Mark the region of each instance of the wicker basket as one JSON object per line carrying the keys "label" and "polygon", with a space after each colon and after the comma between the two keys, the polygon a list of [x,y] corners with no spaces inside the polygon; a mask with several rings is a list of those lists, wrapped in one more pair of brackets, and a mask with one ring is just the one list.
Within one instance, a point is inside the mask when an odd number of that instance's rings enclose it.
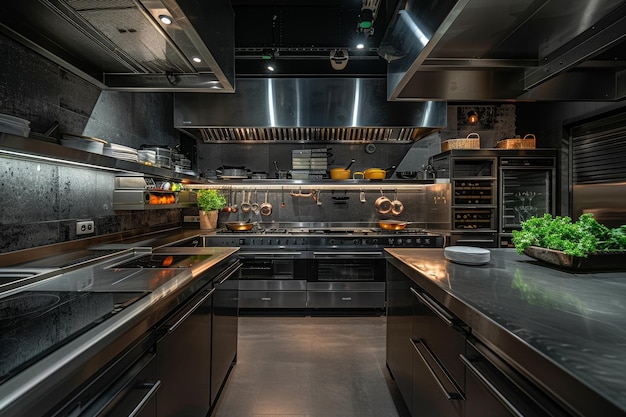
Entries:
{"label": "wicker basket", "polygon": [[446,140],[441,143],[441,153],[452,149],[480,149],[480,137],[478,133],[469,133],[466,138],[452,139]]}
{"label": "wicker basket", "polygon": [[496,148],[511,149],[532,149],[536,148],[536,138],[534,134],[528,134],[523,137],[525,138],[520,138],[504,139],[497,142]]}

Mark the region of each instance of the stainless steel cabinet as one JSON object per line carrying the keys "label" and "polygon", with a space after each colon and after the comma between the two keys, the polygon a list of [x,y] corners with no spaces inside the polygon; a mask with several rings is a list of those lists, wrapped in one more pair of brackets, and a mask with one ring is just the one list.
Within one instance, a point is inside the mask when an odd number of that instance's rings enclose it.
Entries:
{"label": "stainless steel cabinet", "polygon": [[466,353],[460,357],[467,368],[466,396],[467,394],[465,417],[563,417],[571,416],[535,386],[505,363],[495,354],[479,342],[469,339],[468,340]]}
{"label": "stainless steel cabinet", "polygon": [[418,286],[414,284],[409,289],[415,299],[413,319],[413,329],[411,343],[413,348],[412,367],[413,388],[412,393],[412,415],[421,417],[462,416],[463,412],[465,396],[464,391],[465,371],[458,355],[464,353],[466,332],[459,320],[442,306],[434,300]]}
{"label": "stainless steel cabinet", "polygon": [[213,298],[212,318],[211,379],[211,405],[213,406],[233,364],[236,362],[237,350],[239,303],[239,276],[236,270],[228,269],[214,281],[215,292]]}
{"label": "stainless steel cabinet", "polygon": [[211,328],[212,300],[215,289],[209,283],[176,314],[165,324],[165,335],[156,343],[158,375],[162,382],[162,386],[157,393],[157,417],[205,417],[211,406],[210,396],[211,392]]}
{"label": "stainless steel cabinet", "polygon": [[407,277],[392,264],[387,264],[387,309],[386,360],[387,366],[399,389],[408,409],[412,409],[412,358],[413,354],[411,341],[413,329],[413,307],[416,300],[409,289],[414,282]]}

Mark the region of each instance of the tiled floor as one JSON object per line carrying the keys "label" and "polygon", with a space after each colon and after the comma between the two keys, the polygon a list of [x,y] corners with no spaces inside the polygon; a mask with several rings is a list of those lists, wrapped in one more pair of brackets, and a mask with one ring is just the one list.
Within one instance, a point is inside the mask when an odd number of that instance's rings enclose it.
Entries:
{"label": "tiled floor", "polygon": [[385,317],[240,317],[238,362],[233,369],[212,417],[405,417],[409,414],[399,397],[396,385],[391,379],[385,364]]}

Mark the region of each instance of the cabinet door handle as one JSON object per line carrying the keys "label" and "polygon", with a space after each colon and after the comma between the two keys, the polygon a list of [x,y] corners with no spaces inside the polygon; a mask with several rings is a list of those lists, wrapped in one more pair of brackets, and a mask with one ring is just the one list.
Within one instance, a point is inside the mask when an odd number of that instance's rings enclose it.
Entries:
{"label": "cabinet door handle", "polygon": [[215,292],[215,288],[210,289],[212,290],[207,290],[207,293],[192,307],[180,318],[170,327],[168,328],[167,333],[172,333],[192,314]]}
{"label": "cabinet door handle", "polygon": [[500,403],[516,417],[524,417],[524,414],[518,410],[494,384],[464,355],[460,353],[459,357],[461,361],[467,368],[485,387]]}
{"label": "cabinet door handle", "polygon": [[450,327],[454,326],[456,318],[449,314],[436,304],[436,303],[426,296],[420,293],[412,287],[410,287],[411,292],[425,305],[436,315]]}
{"label": "cabinet door handle", "polygon": [[218,283],[218,284],[222,284],[233,276],[237,271],[241,269],[242,265],[238,261],[237,263],[232,266],[231,266],[225,271],[217,277]]}
{"label": "cabinet door handle", "polygon": [[[435,381],[440,389],[444,394],[448,400],[463,400],[464,398],[462,394],[457,391],[453,392],[448,391],[446,387],[445,387],[424,355],[419,348],[418,345],[419,343],[427,351],[429,355],[434,361],[438,362],[435,358],[433,353],[429,349],[421,340],[410,340],[413,346],[422,360],[424,364]],[[456,386],[452,381],[448,378],[453,385]],[[444,371],[443,372],[447,374],[448,374]]]}
{"label": "cabinet door handle", "polygon": [[161,384],[161,380],[157,380],[146,394],[128,416],[129,417],[135,417],[141,412],[145,405],[151,398],[156,392],[159,388]]}

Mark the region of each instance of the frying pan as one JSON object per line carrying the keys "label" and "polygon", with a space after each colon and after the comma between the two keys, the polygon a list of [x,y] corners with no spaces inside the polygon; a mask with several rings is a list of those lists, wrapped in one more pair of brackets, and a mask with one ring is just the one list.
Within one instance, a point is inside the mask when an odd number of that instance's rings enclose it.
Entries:
{"label": "frying pan", "polygon": [[379,227],[384,230],[397,231],[399,231],[405,229],[407,225],[411,223],[412,222],[393,220],[379,220],[378,223]]}
{"label": "frying pan", "polygon": [[254,223],[239,221],[241,222],[226,222],[225,224],[227,229],[231,231],[248,231],[252,229],[254,225]]}

